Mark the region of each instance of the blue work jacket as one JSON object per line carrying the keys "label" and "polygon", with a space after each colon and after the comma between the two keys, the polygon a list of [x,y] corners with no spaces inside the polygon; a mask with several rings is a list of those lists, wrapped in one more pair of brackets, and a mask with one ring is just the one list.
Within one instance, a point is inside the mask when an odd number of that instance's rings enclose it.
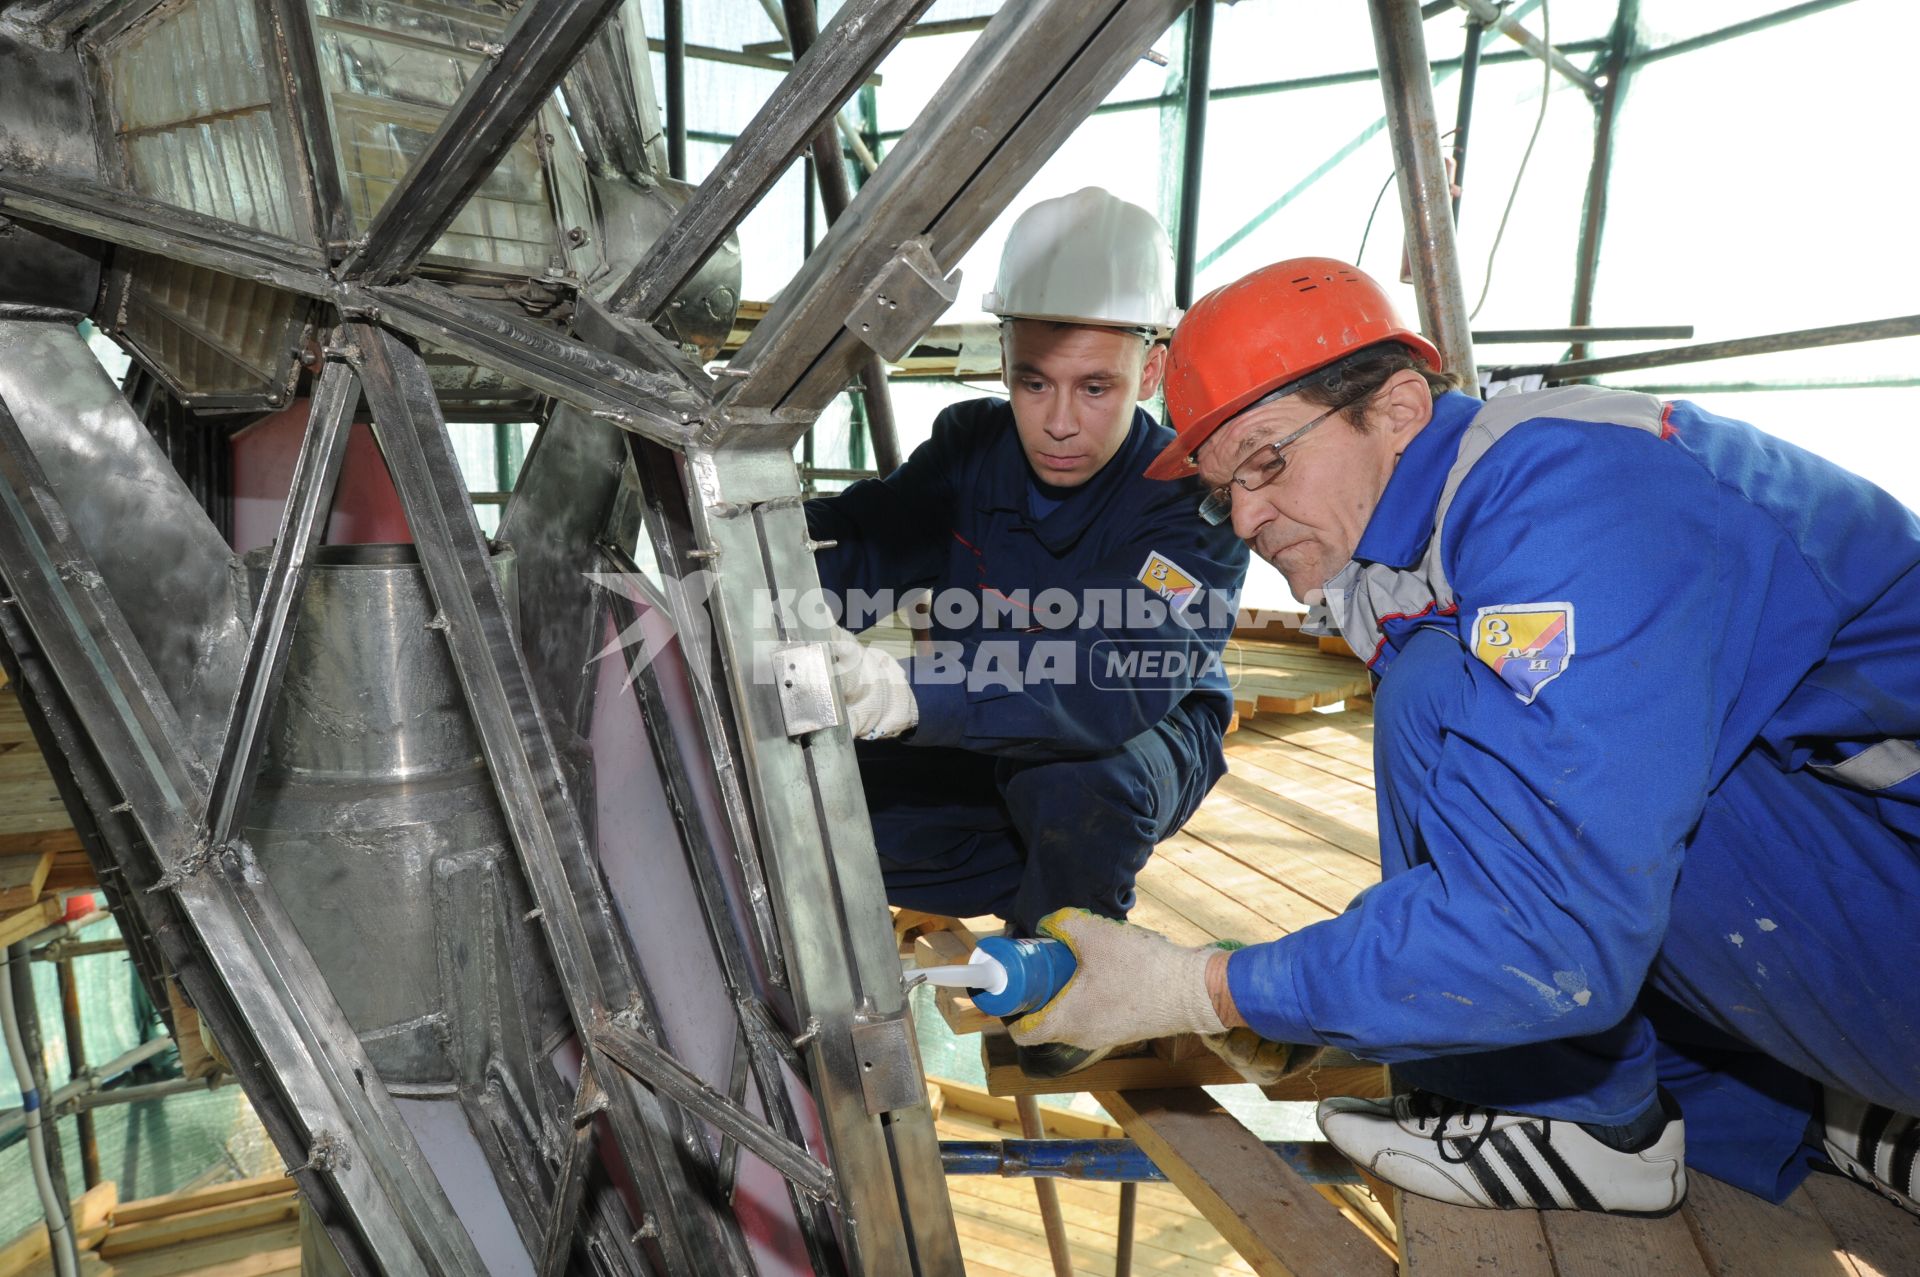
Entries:
{"label": "blue work jacket", "polygon": [[[1664,937],[1684,847],[1713,791],[1748,751],[1866,793],[1862,815],[1920,842],[1920,518],[1882,490],[1805,450],[1694,406],[1592,386],[1480,401],[1449,392],[1400,460],[1347,568],[1329,583],[1329,613],[1391,690],[1394,652],[1416,628],[1439,627],[1476,658],[1459,721],[1447,723],[1418,817],[1424,862],[1380,884],[1339,917],[1233,954],[1228,981],[1237,1006],[1256,1030],[1275,1041],[1337,1043],[1389,1061],[1578,1037],[1614,1027],[1633,1006]],[[1750,813],[1762,828],[1780,813]]]}
{"label": "blue work jacket", "polygon": [[[1030,515],[1031,474],[1006,401],[983,397],[942,411],[929,438],[892,474],[806,505],[810,535],[839,543],[816,556],[823,587],[846,599],[852,591],[933,589],[932,632],[938,655],[908,660],[920,714],[909,744],[953,747],[1028,760],[1105,754],[1182,708],[1211,745],[1211,757],[1180,761],[1221,771],[1219,744],[1234,713],[1230,688],[1219,663],[1247,563],[1247,551],[1228,528],[1208,526],[1196,513],[1202,493],[1196,481],[1155,482],[1141,473],[1172,433],[1137,407],[1126,441],[1107,465],[1042,518]],[[855,617],[856,629],[879,618]]]}

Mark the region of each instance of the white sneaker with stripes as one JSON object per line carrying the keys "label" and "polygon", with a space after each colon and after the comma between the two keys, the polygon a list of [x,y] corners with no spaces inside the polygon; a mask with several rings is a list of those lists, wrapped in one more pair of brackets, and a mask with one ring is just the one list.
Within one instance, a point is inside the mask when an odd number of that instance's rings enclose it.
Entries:
{"label": "white sneaker with stripes", "polygon": [[1604,1144],[1573,1122],[1552,1120],[1469,1105],[1416,1090],[1384,1101],[1334,1097],[1319,1104],[1316,1117],[1327,1140],[1359,1167],[1404,1191],[1462,1206],[1491,1209],[1581,1210],[1635,1216],[1663,1216],[1677,1209],[1687,1196],[1683,1120],[1673,1115],[1650,1148],[1627,1153]]}
{"label": "white sneaker with stripes", "polygon": [[1920,1172],[1915,1169],[1920,1157],[1920,1120],[1834,1089],[1826,1088],[1824,1095],[1824,1150],[1839,1170],[1914,1214],[1920,1215]]}

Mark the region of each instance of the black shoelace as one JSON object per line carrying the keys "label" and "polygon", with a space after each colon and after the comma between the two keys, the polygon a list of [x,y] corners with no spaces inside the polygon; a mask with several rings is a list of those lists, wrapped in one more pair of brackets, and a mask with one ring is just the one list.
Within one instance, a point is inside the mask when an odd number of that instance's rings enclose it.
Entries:
{"label": "black shoelace", "polygon": [[[1496,1111],[1429,1092],[1417,1090],[1407,1095],[1409,1112],[1417,1119],[1418,1128],[1424,1132],[1428,1120],[1435,1123],[1432,1137],[1443,1162],[1456,1165],[1468,1162],[1480,1149],[1491,1135],[1493,1121]],[[1477,1134],[1465,1140],[1463,1147],[1456,1151],[1450,1147],[1444,1133],[1449,1121],[1455,1118],[1469,1120],[1479,1112],[1486,1112],[1486,1120]],[[1543,1136],[1551,1138],[1551,1119],[1541,1119]]]}

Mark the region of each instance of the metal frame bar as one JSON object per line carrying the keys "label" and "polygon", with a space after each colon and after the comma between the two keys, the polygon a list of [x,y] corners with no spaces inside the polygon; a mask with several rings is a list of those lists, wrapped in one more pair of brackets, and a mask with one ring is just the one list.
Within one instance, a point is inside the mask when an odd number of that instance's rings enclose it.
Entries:
{"label": "metal frame bar", "polygon": [[[1252,84],[1213,88],[1209,94],[1209,102],[1219,102],[1300,90],[1376,81],[1380,78],[1378,67],[1371,67],[1343,72]],[[1097,116],[1175,105],[1182,101],[1176,94],[1103,103],[1089,114]],[[1484,66],[1531,60],[1532,55],[1518,49],[1509,51],[1482,52],[1478,61]],[[1606,40],[1591,39],[1568,42],[1559,46],[1564,53],[1602,52],[1606,46]],[[1462,70],[1462,58],[1445,58],[1429,63],[1437,76]],[[904,136],[907,130],[893,130],[877,133],[879,141],[890,143]],[[727,135],[712,135],[715,141],[728,142],[734,139]],[[1445,0],[1450,8],[1453,0]]]}
{"label": "metal frame bar", "polygon": [[0,208],[26,220],[55,226],[331,302],[350,315],[373,318],[394,329],[501,372],[524,385],[636,432],[678,447],[695,435],[694,420],[706,412],[708,401],[667,339],[646,326],[628,326],[628,352],[648,357],[645,366],[566,337],[556,329],[486,307],[443,286],[416,280],[378,288],[334,281],[319,250],[102,186],[70,180],[54,182],[13,171],[0,176]]}
{"label": "metal frame bar", "polygon": [[[1569,322],[1577,327],[1591,325],[1595,286],[1608,203],[1615,127],[1620,103],[1633,63],[1640,0],[1620,0],[1604,58],[1601,63],[1604,85],[1595,106],[1596,115],[1594,140],[1577,249],[1574,285]],[[1571,358],[1581,359],[1587,355],[1587,343],[1575,340],[1570,352]]]}
{"label": "metal frame bar", "polygon": [[[609,930],[609,912],[548,728],[538,709],[496,577],[436,400],[425,363],[395,335],[370,325],[352,322],[346,329],[362,357],[361,375],[376,431],[414,541],[487,766],[587,1063],[611,1083],[599,1035],[614,1013],[651,1025],[647,1001],[630,971],[624,943]],[[689,1179],[697,1168],[682,1157],[680,1124],[632,1083],[607,1084],[609,1122],[627,1162],[649,1174],[641,1192],[665,1197],[666,1205],[653,1211],[657,1243],[670,1270],[718,1275],[738,1269],[742,1251],[737,1229],[728,1229]],[[590,931],[582,902],[597,905],[598,932]]]}
{"label": "metal frame bar", "polygon": [[[226,1040],[244,1046],[232,1054],[253,1102],[285,1147],[306,1147],[310,1159],[296,1171],[315,1200],[335,1202],[354,1221],[341,1249],[349,1264],[364,1274],[457,1274],[480,1271],[481,1262],[287,915],[242,854],[213,855],[200,834],[208,794],[191,766],[183,727],[72,529],[10,412],[0,403],[0,558],[21,620],[44,656],[47,671],[73,709],[157,863],[122,863],[134,890],[149,893],[168,888],[188,927],[156,927],[184,980],[215,997],[195,998]],[[0,623],[17,654],[26,640],[9,613]],[[52,688],[31,688],[42,702]]]}
{"label": "metal frame bar", "polygon": [[773,184],[810,138],[831,124],[832,117],[931,0],[852,0],[843,6],[817,46],[802,56],[674,221],[606,299],[607,309],[650,321],[695,274]]}
{"label": "metal frame bar", "polygon": [[1544,374],[1551,383],[1558,384],[1612,373],[1733,358],[1920,335],[1920,314],[1697,344],[1633,354],[1506,368],[1506,376]]}
{"label": "metal frame bar", "polygon": [[1421,313],[1421,328],[1438,347],[1446,368],[1472,387],[1476,381],[1468,309],[1462,286],[1449,185],[1442,157],[1418,0],[1370,0],[1369,7],[1382,73],[1382,85],[1406,228],[1406,237]]}
{"label": "metal frame bar", "polygon": [[[1033,1180],[1037,1209],[1040,1214],[1052,1268],[1056,1277],[1073,1277],[1074,1268],[1070,1247],[1066,1236],[1057,1187],[1049,1176],[1034,1176]],[[1015,1098],[1016,1113],[1023,1135],[1030,1144],[1046,1144],[1045,1133],[1037,1097],[1033,1095],[1021,1095]],[[945,1168],[945,1146],[942,1150],[943,1172]]]}
{"label": "metal frame bar", "polygon": [[309,8],[295,0],[265,0],[272,27],[278,32],[282,61],[279,67],[291,130],[295,134],[309,182],[318,237],[331,253],[344,251],[352,232],[352,219],[340,172],[331,120]]}
{"label": "metal frame bar", "polygon": [[420,155],[375,215],[364,238],[342,265],[342,277],[383,282],[408,274],[444,232],[562,80],[621,0],[536,0],[521,7],[504,33],[499,49],[487,49],[493,65],[469,82]]}
{"label": "metal frame bar", "polygon": [[770,441],[760,446],[688,452],[684,489],[700,552],[719,562],[711,613],[733,704],[737,707],[744,759],[762,781],[750,794],[781,928],[806,1064],[843,1199],[864,1203],[864,1214],[843,1221],[856,1272],[872,1277],[917,1273],[959,1275],[962,1265],[929,1114],[923,1106],[876,1116],[867,1107],[854,1028],[906,1015],[901,975],[851,744],[842,733],[789,737],[774,686],[756,680],[758,646],[768,641],[816,641],[824,635],[788,631],[776,608],[771,635],[755,615],[758,602],[777,584],[806,579],[810,555],[796,472],[785,444]]}
{"label": "metal frame bar", "polygon": [[250,800],[261,755],[261,737],[278,696],[291,643],[294,617],[334,498],[359,397],[359,382],[337,347],[330,352],[311,401],[309,418],[249,635],[248,650],[240,672],[212,780],[206,821],[208,846],[229,847]]}
{"label": "metal frame bar", "polygon": [[663,0],[663,23],[665,74],[664,87],[669,176],[682,182],[687,179],[686,144],[689,136],[685,97],[687,47],[685,37],[684,0]]}
{"label": "metal frame bar", "polygon": [[1451,184],[1457,192],[1451,195],[1451,212],[1457,228],[1465,174],[1472,113],[1474,104],[1484,27],[1476,18],[1469,17],[1465,29],[1465,43],[1460,62],[1460,82],[1457,94],[1456,121],[1453,132]]}
{"label": "metal frame bar", "polygon": [[907,134],[811,256],[732,362],[747,374],[722,397],[723,408],[818,411],[843,388],[867,347],[840,327],[862,292],[904,241],[924,236],[934,262],[955,263],[1078,123],[1086,117],[1184,7],[1184,0],[1054,0],[1002,7]]}
{"label": "metal frame bar", "polygon": [[565,1277],[571,1256],[572,1243],[584,1199],[589,1167],[589,1151],[593,1141],[595,1116],[606,1109],[606,1098],[596,1081],[593,1063],[585,1062],[582,1068],[570,1119],[571,1132],[556,1180],[555,1190],[548,1215],[544,1243],[537,1267],[538,1277]]}
{"label": "metal frame bar", "polygon": [[1519,26],[1517,14],[1512,9],[1504,12],[1488,0],[1454,0],[1457,5],[1491,33],[1504,35],[1520,45],[1532,56],[1548,62],[1559,74],[1580,88],[1590,99],[1597,98],[1601,88],[1590,75],[1576,67],[1558,50],[1550,47],[1524,27]]}
{"label": "metal frame bar", "polygon": [[[1059,1179],[1130,1184],[1170,1182],[1166,1174],[1134,1139],[1025,1138],[975,1141],[941,1141],[940,1150],[944,1173],[950,1176],[984,1175],[1005,1178]],[[1365,1182],[1350,1162],[1326,1143],[1312,1142],[1267,1141],[1266,1145],[1308,1183],[1357,1185]]]}
{"label": "metal frame bar", "polygon": [[[877,468],[884,475],[900,467],[901,457],[896,420],[891,400],[886,362],[871,350],[860,365],[852,449],[855,445],[862,426],[873,446]],[[821,209],[830,228],[843,215],[854,194],[843,152],[833,129],[823,129],[810,140],[812,160],[809,171],[817,183]],[[783,0],[785,34],[797,59],[817,42],[817,21],[812,0]],[[833,116],[835,125],[845,129],[844,117],[837,109]],[[771,7],[774,0],[762,0]]]}
{"label": "metal frame bar", "polygon": [[1853,0],[1810,0],[1663,46],[1636,53],[1637,64],[1645,65],[1760,31],[1848,4]]}
{"label": "metal frame bar", "polygon": [[1195,0],[1188,16],[1184,106],[1184,129],[1175,256],[1175,304],[1184,310],[1192,305],[1194,298],[1199,214],[1211,72],[1211,59],[1214,24],[1214,0]]}
{"label": "metal frame bar", "polygon": [[[753,1079],[772,1127],[789,1143],[804,1149],[805,1137],[780,1067],[788,1060],[775,1044],[785,1045],[766,1006],[756,998],[746,946],[734,926],[730,896],[715,863],[703,852],[718,845],[707,829],[691,779],[668,724],[658,662],[643,662],[637,653],[628,659],[630,681],[706,917],[707,927],[737,1017],[736,1066]],[[711,683],[693,654],[695,630],[656,590],[621,547],[602,546],[608,568],[622,579],[627,624],[619,632],[630,633],[641,601],[673,620],[688,673],[687,683],[705,729],[717,714]],[[824,1275],[846,1271],[820,1201],[789,1180],[790,1200],[815,1272]],[[733,768],[716,765],[716,783],[738,859],[755,859],[752,874],[743,873],[743,882],[762,882],[749,819],[737,794],[728,790]],[[765,916],[764,884],[756,902],[749,887],[749,914]],[[738,1142],[730,1139],[723,1153],[722,1184],[731,1182],[725,1151],[737,1152]],[[724,758],[729,743],[710,739],[706,743],[716,759]]]}
{"label": "metal frame bar", "polygon": [[594,1034],[598,1051],[629,1075],[713,1126],[771,1166],[799,1191],[822,1202],[838,1201],[835,1177],[830,1168],[813,1159],[803,1146],[791,1142],[645,1038],[609,1019],[601,1022]]}

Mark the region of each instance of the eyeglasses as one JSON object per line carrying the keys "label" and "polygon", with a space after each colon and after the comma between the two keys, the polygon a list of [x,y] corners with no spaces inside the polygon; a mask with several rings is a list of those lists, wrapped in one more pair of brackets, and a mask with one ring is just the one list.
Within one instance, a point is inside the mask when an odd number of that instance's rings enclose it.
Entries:
{"label": "eyeglasses", "polygon": [[1344,403],[1331,408],[1272,444],[1263,445],[1236,467],[1227,483],[1210,491],[1199,506],[1200,517],[1210,525],[1221,525],[1230,518],[1233,485],[1252,492],[1267,486],[1284,474],[1288,460],[1285,450],[1325,421],[1351,405]]}

